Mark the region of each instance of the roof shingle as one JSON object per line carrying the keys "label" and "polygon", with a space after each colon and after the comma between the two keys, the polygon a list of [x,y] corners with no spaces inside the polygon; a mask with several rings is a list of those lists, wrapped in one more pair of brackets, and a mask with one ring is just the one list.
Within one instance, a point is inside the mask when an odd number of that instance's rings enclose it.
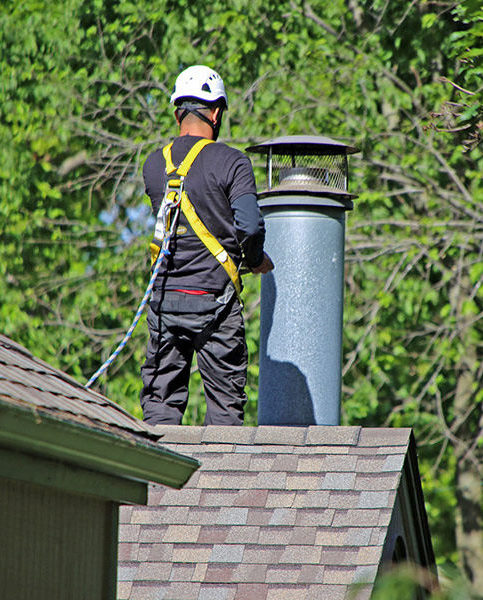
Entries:
{"label": "roof shingle", "polygon": [[[132,587],[125,578],[119,589],[119,600],[156,597],[174,600],[178,598],[241,600],[245,598],[305,600],[327,598],[334,600],[346,598],[351,584],[362,581],[372,584],[376,575],[410,439],[410,430],[365,430],[358,427],[165,427],[156,428],[163,437],[163,445],[173,450],[190,453],[203,464],[181,493],[150,486],[149,508],[134,508],[131,513],[120,512],[125,527],[140,526],[138,546],[138,569],[133,576],[133,530],[120,537],[120,563],[132,577]],[[169,576],[160,576],[156,585],[148,574],[166,574],[169,567]],[[142,549],[147,566],[141,569]],[[361,598],[369,597],[366,588]]]}
{"label": "roof shingle", "polygon": [[144,438],[158,439],[159,435],[154,432],[153,428],[136,419],[121,407],[95,391],[89,390],[72,378],[35,357],[26,349],[0,333],[0,397],[12,405],[25,406],[33,405],[50,415],[65,420],[86,425],[94,429],[114,428],[124,435],[132,435]]}

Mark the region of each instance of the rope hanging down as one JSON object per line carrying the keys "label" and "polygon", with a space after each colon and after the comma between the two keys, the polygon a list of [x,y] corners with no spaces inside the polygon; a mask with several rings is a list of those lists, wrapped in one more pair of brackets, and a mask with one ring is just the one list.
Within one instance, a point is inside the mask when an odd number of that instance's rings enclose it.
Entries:
{"label": "rope hanging down", "polygon": [[[105,372],[127,344],[135,328],[138,323],[151,294],[153,287],[164,257],[170,254],[169,247],[169,243],[176,227],[177,219],[179,212],[180,194],[174,201],[166,198],[160,209],[162,216],[161,220],[163,232],[161,232],[162,240],[160,252],[155,261],[152,274],[144,295],[131,325],[118,347],[97,371],[93,374],[84,387],[89,388],[97,379],[101,374]],[[174,215],[170,214],[174,208]],[[170,227],[165,227],[168,222]]]}
{"label": "rope hanging down", "polygon": [[117,348],[105,362],[91,377],[85,385],[85,388],[89,388],[103,372],[104,373],[111,364],[120,353],[126,345],[139,321],[150,296],[164,256],[169,255],[169,250],[162,250],[159,255],[154,268],[152,275],[145,293],[130,327],[123,339]]}

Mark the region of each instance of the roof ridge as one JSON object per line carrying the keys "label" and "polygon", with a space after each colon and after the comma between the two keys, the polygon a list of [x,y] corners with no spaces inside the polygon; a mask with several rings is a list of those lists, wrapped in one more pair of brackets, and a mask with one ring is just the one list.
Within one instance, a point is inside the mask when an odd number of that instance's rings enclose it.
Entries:
{"label": "roof ridge", "polygon": [[158,425],[154,427],[155,431],[162,435],[166,442],[185,444],[198,444],[203,445],[216,443],[218,444],[253,445],[261,446],[268,445],[306,446],[357,446],[361,435],[362,426],[313,425],[295,426],[284,425],[234,426],[212,426]]}
{"label": "roof ridge", "polygon": [[370,428],[359,426],[317,425],[295,426],[285,426],[281,425],[273,426],[264,425],[254,426],[226,426],[212,425],[204,426],[172,425],[156,425],[152,428],[157,434],[163,437],[163,443],[173,443],[183,445],[198,445],[202,447],[212,444],[223,446],[249,446],[266,447],[270,446],[303,447],[351,447],[404,446],[408,445],[411,428]]}

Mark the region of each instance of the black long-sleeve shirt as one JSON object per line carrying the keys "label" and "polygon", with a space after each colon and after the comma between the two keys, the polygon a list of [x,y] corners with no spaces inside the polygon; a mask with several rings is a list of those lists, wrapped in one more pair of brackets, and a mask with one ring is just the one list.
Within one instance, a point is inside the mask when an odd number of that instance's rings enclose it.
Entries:
{"label": "black long-sleeve shirt", "polygon": [[[241,152],[222,143],[214,143],[206,146],[196,158],[184,181],[184,188],[199,217],[208,229],[218,240],[238,266],[242,259],[242,249],[245,261],[249,267],[254,268],[262,262],[265,233],[264,223],[257,203],[255,181],[250,160]],[[172,238],[170,246],[171,255],[162,264],[155,288],[199,290],[218,292],[224,289],[228,281],[228,276],[223,268],[194,233],[184,215],[180,213],[176,235]],[[146,192],[150,198],[154,215],[158,213],[163,197],[166,183],[165,162],[161,148],[146,159],[143,170]],[[179,165],[193,145],[201,138],[189,136],[175,138],[172,148],[172,160],[175,165]]]}

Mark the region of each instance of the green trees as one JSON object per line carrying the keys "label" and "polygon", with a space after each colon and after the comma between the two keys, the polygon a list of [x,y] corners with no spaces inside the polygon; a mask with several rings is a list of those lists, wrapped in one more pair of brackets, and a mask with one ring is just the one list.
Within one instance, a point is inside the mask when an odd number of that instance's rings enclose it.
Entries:
{"label": "green trees", "polygon": [[[321,134],[344,140],[362,148],[351,160],[352,190],[360,195],[348,219],[343,400],[344,424],[414,426],[420,450],[422,476],[437,556],[456,560],[456,547],[470,577],[479,584],[481,444],[482,421],[481,362],[482,201],[481,166],[481,62],[482,12],[478,2],[387,2],[356,0],[320,2],[216,0],[212,3],[159,0],[143,6],[123,0],[71,0],[49,3],[31,0],[21,3],[5,2],[0,9],[0,46],[1,74],[0,132],[3,154],[0,170],[0,194],[2,303],[0,313],[1,330],[84,382],[115,347],[131,320],[148,278],[149,211],[139,171],[146,155],[175,133],[167,101],[175,76],[183,66],[203,62],[221,71],[229,92],[230,108],[222,132],[223,139],[243,149],[251,142],[286,134]],[[140,417],[137,394],[147,332],[141,322],[129,344],[98,387]],[[251,354],[248,423],[255,424],[258,368],[258,279],[245,277],[248,343]],[[194,372],[188,422],[201,422],[203,410],[199,379]],[[263,164],[255,165],[262,186]]]}

